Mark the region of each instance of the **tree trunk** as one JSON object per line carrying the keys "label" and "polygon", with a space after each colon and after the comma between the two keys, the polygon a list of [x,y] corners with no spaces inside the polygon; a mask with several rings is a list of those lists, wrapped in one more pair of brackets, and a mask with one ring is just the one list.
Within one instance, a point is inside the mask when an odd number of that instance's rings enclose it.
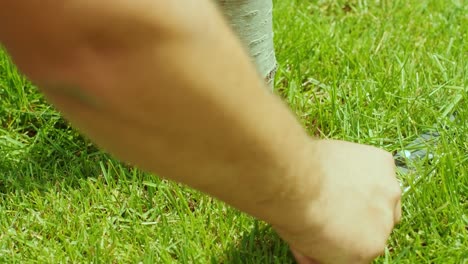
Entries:
{"label": "tree trunk", "polygon": [[273,41],[273,34],[272,15],[273,7],[272,0],[217,0],[225,16],[229,21],[231,26],[241,40],[245,47],[249,52],[251,57],[257,66],[258,71],[265,79],[268,84],[272,87],[276,68],[276,60]]}

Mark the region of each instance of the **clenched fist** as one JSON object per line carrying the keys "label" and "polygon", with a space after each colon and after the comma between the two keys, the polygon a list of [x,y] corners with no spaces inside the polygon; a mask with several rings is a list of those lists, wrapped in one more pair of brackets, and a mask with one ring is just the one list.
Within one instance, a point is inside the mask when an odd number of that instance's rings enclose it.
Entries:
{"label": "clenched fist", "polygon": [[289,243],[299,264],[340,264],[369,263],[383,252],[388,238],[395,224],[399,222],[401,217],[401,206],[400,202],[401,194],[400,187],[396,179],[393,157],[388,153],[373,147],[345,142],[324,140],[313,142],[316,155],[312,161],[321,179],[318,197],[315,201],[310,202],[310,210],[304,212],[304,216],[310,224],[305,226],[299,226],[285,230],[277,227],[277,232]]}

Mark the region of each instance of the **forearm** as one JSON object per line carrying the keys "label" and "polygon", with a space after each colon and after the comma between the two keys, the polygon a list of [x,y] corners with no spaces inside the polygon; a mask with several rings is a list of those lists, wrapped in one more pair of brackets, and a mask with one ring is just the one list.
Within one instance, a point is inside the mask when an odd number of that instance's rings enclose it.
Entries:
{"label": "forearm", "polygon": [[[268,92],[262,80],[239,43],[210,2],[197,2],[191,9],[176,7],[173,1],[166,16],[172,17],[161,27],[161,18],[144,11],[146,19],[136,19],[129,13],[124,28],[134,28],[131,41],[125,29],[108,32],[106,28],[76,27],[78,39],[83,40],[78,46],[65,52],[67,59],[58,59],[59,63],[45,63],[49,69],[39,71],[25,59],[19,63],[67,118],[98,144],[121,159],[167,178],[181,182],[215,196],[236,207],[276,225],[284,225],[285,218],[294,219],[293,206],[304,207],[302,203],[314,195],[315,177],[306,177],[304,158],[310,150],[308,137],[289,110],[274,96]],[[21,57],[22,50],[14,50],[14,43],[5,38],[5,43],[11,48],[14,59],[16,54]],[[142,9],[155,8],[151,5],[140,4]],[[109,26],[118,24],[111,20]],[[98,39],[88,34],[98,34]]]}

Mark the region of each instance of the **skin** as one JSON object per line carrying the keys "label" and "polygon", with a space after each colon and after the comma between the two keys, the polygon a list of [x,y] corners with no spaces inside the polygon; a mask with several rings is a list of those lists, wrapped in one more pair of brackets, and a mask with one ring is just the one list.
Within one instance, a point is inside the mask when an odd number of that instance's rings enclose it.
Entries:
{"label": "skin", "polygon": [[21,71],[37,84],[51,102],[78,128],[100,146],[122,160],[146,170],[205,192],[245,212],[270,223],[291,247],[299,263],[368,263],[382,252],[392,228],[400,219],[400,189],[395,177],[393,159],[389,153],[373,147],[340,141],[310,139],[283,102],[270,93],[241,45],[211,1],[180,0],[162,1],[146,0],[124,1],[32,0],[28,1],[1,1],[0,6],[0,39]]}

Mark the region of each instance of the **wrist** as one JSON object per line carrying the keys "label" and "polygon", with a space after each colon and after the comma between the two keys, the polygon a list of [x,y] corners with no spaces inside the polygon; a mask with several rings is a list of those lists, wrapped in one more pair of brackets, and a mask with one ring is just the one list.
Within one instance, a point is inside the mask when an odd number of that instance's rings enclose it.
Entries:
{"label": "wrist", "polygon": [[260,217],[272,225],[275,229],[295,232],[299,226],[302,230],[305,226],[311,226],[315,222],[312,218],[318,217],[311,213],[316,205],[319,198],[322,182],[322,177],[320,172],[320,168],[316,162],[318,150],[314,140],[308,137],[290,153],[285,152],[285,159],[290,165],[282,173],[283,182],[280,188],[266,199],[262,201],[259,205],[264,207],[265,215]]}

